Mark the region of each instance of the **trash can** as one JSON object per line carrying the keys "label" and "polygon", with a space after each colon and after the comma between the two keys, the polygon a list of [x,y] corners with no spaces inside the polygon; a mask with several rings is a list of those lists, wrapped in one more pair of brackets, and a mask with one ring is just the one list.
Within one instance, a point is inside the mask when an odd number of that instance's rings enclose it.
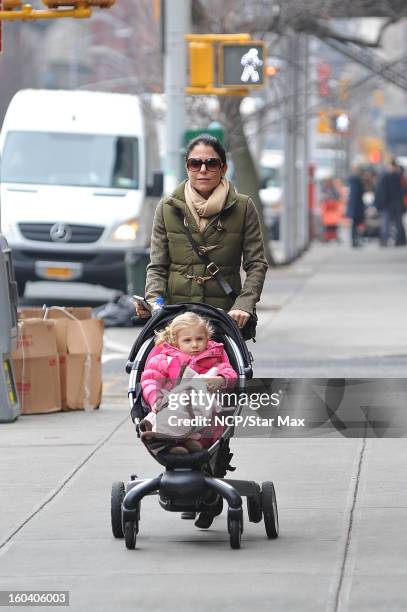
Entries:
{"label": "trash can", "polygon": [[126,283],[128,295],[135,295],[144,296],[145,291],[146,273],[146,268],[150,261],[150,253],[149,249],[145,249],[141,251],[132,250],[127,252],[125,258]]}
{"label": "trash can", "polygon": [[16,348],[17,336],[17,286],[15,281],[10,249],[4,237],[0,233],[0,311],[1,315],[0,320],[0,422],[12,422],[20,415],[20,406],[18,397],[16,387],[11,356],[11,351]]}

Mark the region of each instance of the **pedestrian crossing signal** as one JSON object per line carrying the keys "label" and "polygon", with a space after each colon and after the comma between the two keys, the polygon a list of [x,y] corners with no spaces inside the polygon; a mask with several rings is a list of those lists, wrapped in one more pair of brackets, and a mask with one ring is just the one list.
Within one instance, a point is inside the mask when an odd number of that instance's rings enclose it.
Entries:
{"label": "pedestrian crossing signal", "polygon": [[249,88],[260,87],[264,85],[265,66],[265,45],[263,41],[249,41],[245,42],[224,42],[219,45],[219,83],[220,87],[247,87]]}
{"label": "pedestrian crossing signal", "polygon": [[348,135],[350,131],[350,117],[348,112],[342,110],[330,109],[329,110],[319,111],[318,116],[317,131],[322,134],[327,134]]}

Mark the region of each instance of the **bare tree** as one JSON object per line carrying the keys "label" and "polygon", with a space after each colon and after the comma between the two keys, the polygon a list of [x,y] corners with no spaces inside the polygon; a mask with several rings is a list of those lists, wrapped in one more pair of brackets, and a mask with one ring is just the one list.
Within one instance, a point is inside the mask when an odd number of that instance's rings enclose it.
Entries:
{"label": "bare tree", "polygon": [[37,72],[38,64],[38,56],[37,51],[41,46],[41,35],[39,29],[31,25],[14,22],[3,22],[3,52],[0,58],[0,126],[9,103],[14,94],[21,88],[38,86]]}

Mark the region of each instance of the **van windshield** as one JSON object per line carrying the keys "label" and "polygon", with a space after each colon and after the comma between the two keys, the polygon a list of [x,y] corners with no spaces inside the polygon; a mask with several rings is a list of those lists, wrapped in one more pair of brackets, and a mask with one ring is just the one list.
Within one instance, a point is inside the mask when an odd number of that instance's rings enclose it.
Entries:
{"label": "van windshield", "polygon": [[281,174],[279,168],[260,166],[260,189],[265,189],[273,187],[281,187]]}
{"label": "van windshield", "polygon": [[2,158],[2,182],[91,187],[139,189],[139,159],[137,138],[112,135],[79,134],[24,131],[10,131],[7,136]]}

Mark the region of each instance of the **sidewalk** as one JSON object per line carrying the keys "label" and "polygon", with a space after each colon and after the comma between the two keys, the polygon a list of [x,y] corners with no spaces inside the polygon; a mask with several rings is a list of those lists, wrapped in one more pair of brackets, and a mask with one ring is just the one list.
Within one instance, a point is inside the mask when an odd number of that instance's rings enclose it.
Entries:
{"label": "sidewalk", "polygon": [[360,249],[351,249],[343,245],[318,243],[298,261],[288,267],[269,271],[262,300],[259,307],[259,341],[254,348],[257,374],[265,376],[318,377],[405,377],[407,370],[407,326],[405,320],[407,309],[407,248],[394,248],[384,249],[372,244]]}
{"label": "sidewalk", "polygon": [[[127,479],[132,472],[148,477],[162,471],[137,442],[129,417],[122,364],[114,371],[114,361],[106,361],[106,390],[101,410],[22,417],[16,423],[0,425],[0,483],[3,503],[0,510],[0,590],[70,590],[70,610],[171,612],[250,609],[279,612],[404,612],[407,606],[406,532],[407,507],[406,444],[404,439],[347,439],[336,433],[326,438],[235,438],[231,443],[237,470],[230,477],[275,481],[279,506],[282,536],[276,541],[267,541],[263,524],[250,524],[245,510],[245,528],[240,552],[229,549],[225,511],[206,533],[160,508],[154,496],[143,500],[137,550],[129,551],[111,536],[109,510],[111,481]],[[255,376],[348,377],[406,375],[407,250],[349,249],[319,244],[294,265],[270,271],[261,305],[258,343],[249,345],[255,356]],[[135,330],[108,330],[107,339],[126,354]]]}

